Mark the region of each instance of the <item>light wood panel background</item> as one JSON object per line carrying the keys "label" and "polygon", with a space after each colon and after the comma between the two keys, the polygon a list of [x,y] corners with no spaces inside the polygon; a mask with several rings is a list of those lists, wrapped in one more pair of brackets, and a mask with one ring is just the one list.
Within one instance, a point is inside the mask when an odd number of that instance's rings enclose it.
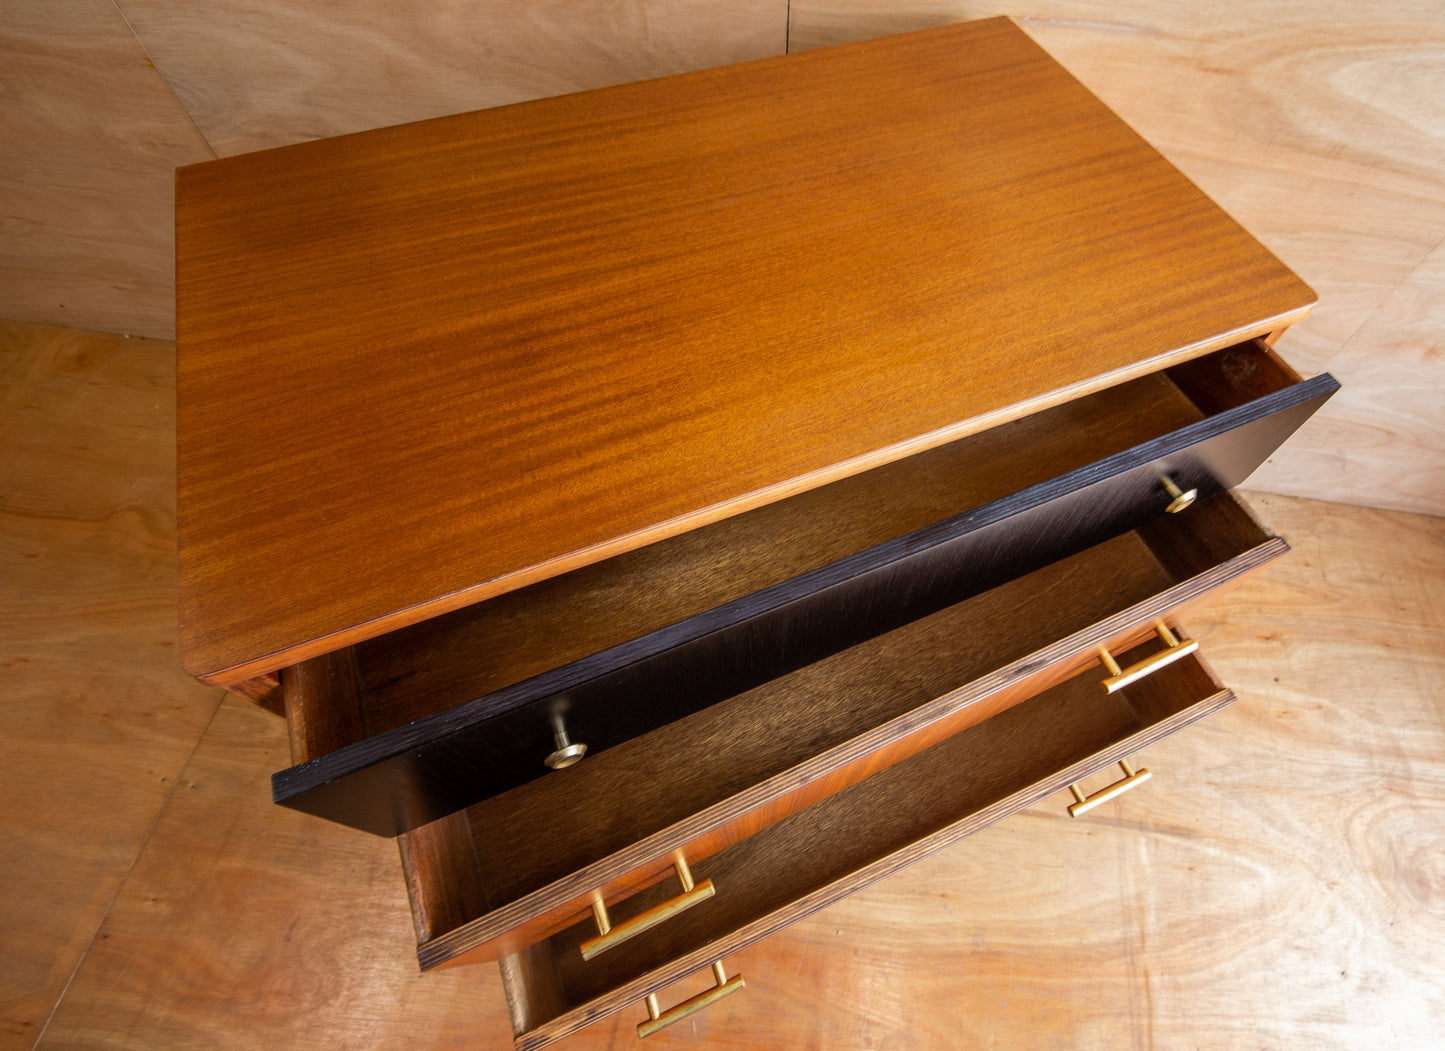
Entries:
{"label": "light wood panel background", "polygon": [[211,146],[223,156],[306,140],[736,62],[783,53],[787,29],[786,5],[775,0],[538,0],[523,4],[501,0],[433,0],[411,5],[369,0],[342,5],[284,0],[123,0],[122,5],[136,32]]}
{"label": "light wood panel background", "polygon": [[217,692],[177,676],[175,628],[174,362],[171,344],[0,322],[0,738],[5,747],[0,790],[0,1046],[30,1046],[69,980],[219,703]]}
{"label": "light wood panel background", "polygon": [[1445,514],[1445,444],[1439,404],[1445,389],[1445,263],[1438,259],[1445,236],[1445,3],[1401,0],[1355,5],[1317,2],[1169,4],[1151,0],[1041,0],[1021,10],[980,0],[911,0],[885,5],[872,0],[792,0],[790,50],[800,50],[963,19],[1011,13],[1033,37],[1315,288],[1322,302],[1305,322],[1291,331],[1281,349],[1302,372],[1333,370],[1346,389],[1251,481],[1259,489],[1385,507]]}
{"label": "light wood panel background", "polygon": [[1381,507],[1445,514],[1445,442],[1437,404],[1445,387],[1445,291],[1439,247],[1445,239],[1445,5],[1438,0],[1163,3],[1155,0],[1044,0],[1022,9],[979,0],[574,0],[513,4],[495,0],[433,0],[421,5],[262,0],[5,0],[0,42],[0,317],[170,338],[174,334],[171,169],[197,160],[404,121],[1000,13],[1015,15],[1026,29],[1314,286],[1323,303],[1284,347],[1304,371],[1335,370],[1346,391],[1254,479],[1257,488]]}
{"label": "light wood panel background", "polygon": [[[1240,703],[1139,756],[1155,779],[1077,822],[1066,818],[1064,794],[946,850],[728,961],[750,988],[652,1042],[660,1048],[1434,1048],[1445,1038],[1445,529],[1439,519],[1262,494],[1254,504],[1296,549],[1189,626]],[[510,1046],[505,1004],[495,968],[416,974],[410,921],[394,844],[269,805],[268,774],[287,760],[282,720],[186,679],[173,654],[172,345],[10,323],[0,327],[0,719],[7,748],[0,784],[0,1047],[425,1048]],[[562,1048],[635,1047],[628,1016],[571,1037]]]}
{"label": "light wood panel background", "polygon": [[5,0],[0,5],[0,319],[43,321],[111,332],[169,336],[174,333],[173,168],[214,156],[152,65],[113,0]]}

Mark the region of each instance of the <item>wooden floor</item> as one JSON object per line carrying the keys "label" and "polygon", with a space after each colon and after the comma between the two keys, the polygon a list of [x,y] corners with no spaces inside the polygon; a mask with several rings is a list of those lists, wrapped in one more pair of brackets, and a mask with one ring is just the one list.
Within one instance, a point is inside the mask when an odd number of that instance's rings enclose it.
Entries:
{"label": "wooden floor", "polygon": [[[652,1041],[658,1047],[921,1048],[1423,1048],[1445,1043],[1445,521],[1257,494],[1253,504],[1296,550],[1189,626],[1240,703],[1140,756],[1154,781],[1075,822],[1054,797],[728,960],[750,988]],[[0,783],[0,986],[3,1047],[506,1048],[510,1036],[500,978],[490,967],[418,975],[395,845],[269,805],[268,774],[287,763],[286,733],[278,718],[185,678],[174,653],[173,357],[170,343],[0,324],[0,724],[6,749]],[[630,1046],[641,1008],[562,1042],[571,1049]]]}

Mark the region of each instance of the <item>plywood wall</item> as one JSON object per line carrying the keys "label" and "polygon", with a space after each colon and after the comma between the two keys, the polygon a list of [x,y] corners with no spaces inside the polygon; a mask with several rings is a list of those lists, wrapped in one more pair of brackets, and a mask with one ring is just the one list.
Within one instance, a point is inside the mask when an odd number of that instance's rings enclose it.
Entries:
{"label": "plywood wall", "polygon": [[533,0],[425,0],[419,3],[361,0],[341,4],[291,0],[120,0],[130,22],[201,132],[220,156],[289,143],[741,61],[783,53],[787,30],[786,3],[773,0]]}
{"label": "plywood wall", "polygon": [[173,168],[213,156],[159,76],[112,0],[6,0],[0,12],[0,319],[40,321],[118,333],[170,335],[174,325],[173,219]]}
{"label": "plywood wall", "polygon": [[379,0],[7,0],[0,43],[0,317],[166,337],[173,331],[171,171],[178,164],[371,127],[996,14],[1009,14],[1317,289],[1322,304],[1283,346],[1302,371],[1333,370],[1347,389],[1252,480],[1257,488],[1445,515],[1445,433],[1437,403],[1445,385],[1445,5],[1438,0],[1386,0],[1369,6],[1332,0],[1214,0],[1190,5],[1141,0],[1040,0],[1023,9],[967,0],[543,0],[435,0],[405,6]]}
{"label": "plywood wall", "polygon": [[1302,372],[1331,370],[1346,388],[1250,481],[1252,488],[1445,515],[1445,166],[1445,5],[1436,0],[1386,0],[1370,4],[1291,0],[1259,4],[1230,0],[1185,4],[1145,0],[1035,0],[1025,9],[979,0],[792,0],[789,48],[800,50],[965,19],[1012,13],[1024,29],[1315,288],[1321,303],[1280,347]]}
{"label": "plywood wall", "polygon": [[780,54],[786,49],[787,0],[536,0],[429,0],[415,4],[357,0],[5,0],[0,18],[0,318],[168,338],[174,335],[173,169],[196,161],[407,121]]}

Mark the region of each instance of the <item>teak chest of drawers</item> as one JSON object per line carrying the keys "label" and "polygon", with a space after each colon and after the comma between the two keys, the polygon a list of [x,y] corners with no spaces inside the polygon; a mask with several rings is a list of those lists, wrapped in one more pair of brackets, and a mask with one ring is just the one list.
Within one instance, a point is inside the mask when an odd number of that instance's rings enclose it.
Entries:
{"label": "teak chest of drawers", "polygon": [[[1308,288],[1004,18],[274,149],[181,169],[177,174],[181,646],[187,670],[285,713],[295,764],[274,777],[276,801],[399,841],[423,968],[500,959],[519,1048],[535,1048],[626,1005],[647,1001],[645,1034],[742,987],[721,958],[889,872],[1119,761],[1132,785],[1131,753],[1230,702],[1179,623],[1193,605],[1287,550],[1230,492],[1337,388],[1328,375],[1301,381],[1271,346],[1314,302]],[[664,1012],[655,991],[712,964],[712,988]]]}

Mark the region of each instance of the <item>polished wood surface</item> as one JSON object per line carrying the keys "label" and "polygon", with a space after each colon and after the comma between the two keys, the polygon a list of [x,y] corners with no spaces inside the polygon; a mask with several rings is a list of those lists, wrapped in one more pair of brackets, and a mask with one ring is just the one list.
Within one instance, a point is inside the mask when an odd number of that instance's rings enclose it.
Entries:
{"label": "polished wood surface", "polygon": [[1269,4],[1238,0],[1168,6],[1149,0],[1040,0],[1024,9],[974,0],[734,0],[552,0],[518,5],[496,0],[428,0],[423,17],[381,0],[353,0],[344,7],[284,0],[122,0],[102,2],[11,0],[0,28],[0,92],[6,98],[0,247],[0,317],[163,337],[173,335],[172,167],[205,157],[207,140],[220,156],[393,123],[973,18],[1006,13],[1322,294],[1322,304],[1295,333],[1289,354],[1306,373],[1332,368],[1349,392],[1258,474],[1255,488],[1376,506],[1445,514],[1445,440],[1434,396],[1445,384],[1438,334],[1445,329],[1445,117],[1433,88],[1445,63],[1445,21],[1435,3],[1400,0]]}
{"label": "polished wood surface", "polygon": [[[1295,550],[1186,623],[1239,703],[1140,755],[1153,781],[1075,822],[1065,817],[1066,791],[880,882],[725,961],[750,988],[649,1040],[651,1047],[915,1047],[1086,1048],[1435,1047],[1444,1028],[1445,941],[1438,859],[1445,851],[1445,730],[1438,701],[1445,676],[1445,537],[1440,520],[1257,494],[1249,499]],[[266,804],[269,776],[289,753],[284,721],[245,701],[199,687],[174,667],[170,638],[169,346],[11,326],[1,426],[0,570],[7,640],[0,667],[6,697],[7,778],[0,974],[7,1047],[505,1047],[512,1033],[499,977],[491,965],[418,974],[405,888],[394,845]],[[641,1005],[559,1044],[570,1049],[633,1047]],[[700,991],[706,975],[662,993],[664,1006]]]}
{"label": "polished wood surface", "polygon": [[1163,374],[1152,374],[903,460],[435,619],[359,644],[355,649],[362,699],[361,723],[347,743],[384,732],[630,640],[871,547],[1145,443],[1298,382],[1299,376],[1263,349],[1246,343],[1239,350],[1217,352]]}
{"label": "polished wood surface", "polygon": [[363,689],[365,734],[374,735],[435,713],[440,705],[476,698],[683,620],[964,511],[981,506],[1197,422],[1203,414],[1165,375],[1153,374],[714,524],[356,646]]}
{"label": "polished wood surface", "polygon": [[[1275,328],[1305,315],[1314,294],[1005,18],[343,137],[184,168],[177,175],[182,652],[188,669],[209,682],[245,678],[547,577]],[[265,375],[269,397],[243,397]]]}
{"label": "polished wood surface", "polygon": [[[541,616],[534,616],[525,591],[511,594],[499,618],[480,610],[484,623],[508,622],[536,648],[550,639],[593,635],[572,626],[584,614],[617,630],[622,643],[479,697],[466,691],[426,691],[410,722],[275,774],[272,797],[278,802],[376,834],[395,835],[547,774],[539,759],[555,750],[553,719],[562,714],[569,733],[596,753],[1122,533],[1164,513],[1169,497],[1160,481],[1161,464],[1180,486],[1205,496],[1245,479],[1335,387],[1325,374],[1056,477],[1033,461],[1057,450],[1053,437],[1035,449],[1029,439],[1070,419],[1070,413],[1003,437],[1019,444],[1002,462],[982,469],[987,482],[1010,494],[983,507],[933,503],[938,522],[874,509],[893,504],[916,513],[932,503],[907,492],[919,472],[877,468],[846,492],[863,497],[857,509],[815,489],[803,502],[816,513],[805,531],[770,528],[796,520],[797,513],[773,515],[774,505],[749,514],[736,551],[708,536],[686,546],[702,553],[681,575],[706,594],[708,579],[718,577],[720,591],[774,583],[781,566],[811,567],[817,560],[809,534],[869,535],[882,542],[719,607],[694,607],[687,618],[640,637],[629,631],[640,603],[650,620],[649,593],[669,586],[656,570],[674,561],[673,554],[642,558],[644,587],[634,587],[622,568],[583,573],[574,585],[543,589]],[[485,630],[471,644],[457,638],[447,647],[390,645],[393,656],[373,668],[367,652],[367,682],[433,678],[415,671],[420,661],[441,666],[509,664]],[[976,451],[966,439],[965,448],[931,465],[939,474],[972,473]],[[1218,352],[1222,366],[1242,372],[1259,354],[1250,348]],[[551,633],[544,630],[570,593],[587,596]],[[1021,478],[1044,476],[1041,484],[1009,493],[1015,466]],[[331,659],[323,656],[296,666],[297,679]],[[598,579],[611,581],[598,602],[588,593]],[[1100,395],[1116,412],[1138,403],[1109,397]],[[374,709],[368,693],[360,697],[365,725]],[[942,482],[939,497],[971,488]],[[1189,525],[1210,517],[1202,510],[1180,520]],[[656,603],[665,610],[686,605],[670,598]],[[620,590],[629,597],[613,605],[606,600]],[[557,658],[570,657],[571,643],[562,643]]]}
{"label": "polished wood surface", "polygon": [[1221,0],[1205,5],[1160,4],[1155,0],[1039,0],[1024,7],[983,0],[790,0],[789,49],[796,51],[994,15],[1013,15],[1027,32],[1319,292],[1322,303],[1283,345],[1292,362],[1306,373],[1330,369],[1352,393],[1336,401],[1251,483],[1268,491],[1445,515],[1445,439],[1435,401],[1445,385],[1445,356],[1438,353],[1445,319],[1445,119],[1437,86],[1445,70],[1445,18],[1437,4],[1406,1],[1254,4]]}
{"label": "polished wood surface", "polygon": [[175,333],[174,168],[211,158],[414,120],[780,54],[786,47],[787,0],[554,0],[517,5],[503,0],[429,0],[422,14],[381,0],[353,0],[344,8],[282,0],[126,0],[7,0],[0,26],[0,97],[5,99],[0,174],[0,318],[171,339]]}
{"label": "polished wood surface", "polygon": [[287,669],[283,681],[283,709],[290,738],[292,763],[303,763],[314,757],[326,754],[364,737],[364,722],[358,683],[359,677],[353,650],[348,647]]}

